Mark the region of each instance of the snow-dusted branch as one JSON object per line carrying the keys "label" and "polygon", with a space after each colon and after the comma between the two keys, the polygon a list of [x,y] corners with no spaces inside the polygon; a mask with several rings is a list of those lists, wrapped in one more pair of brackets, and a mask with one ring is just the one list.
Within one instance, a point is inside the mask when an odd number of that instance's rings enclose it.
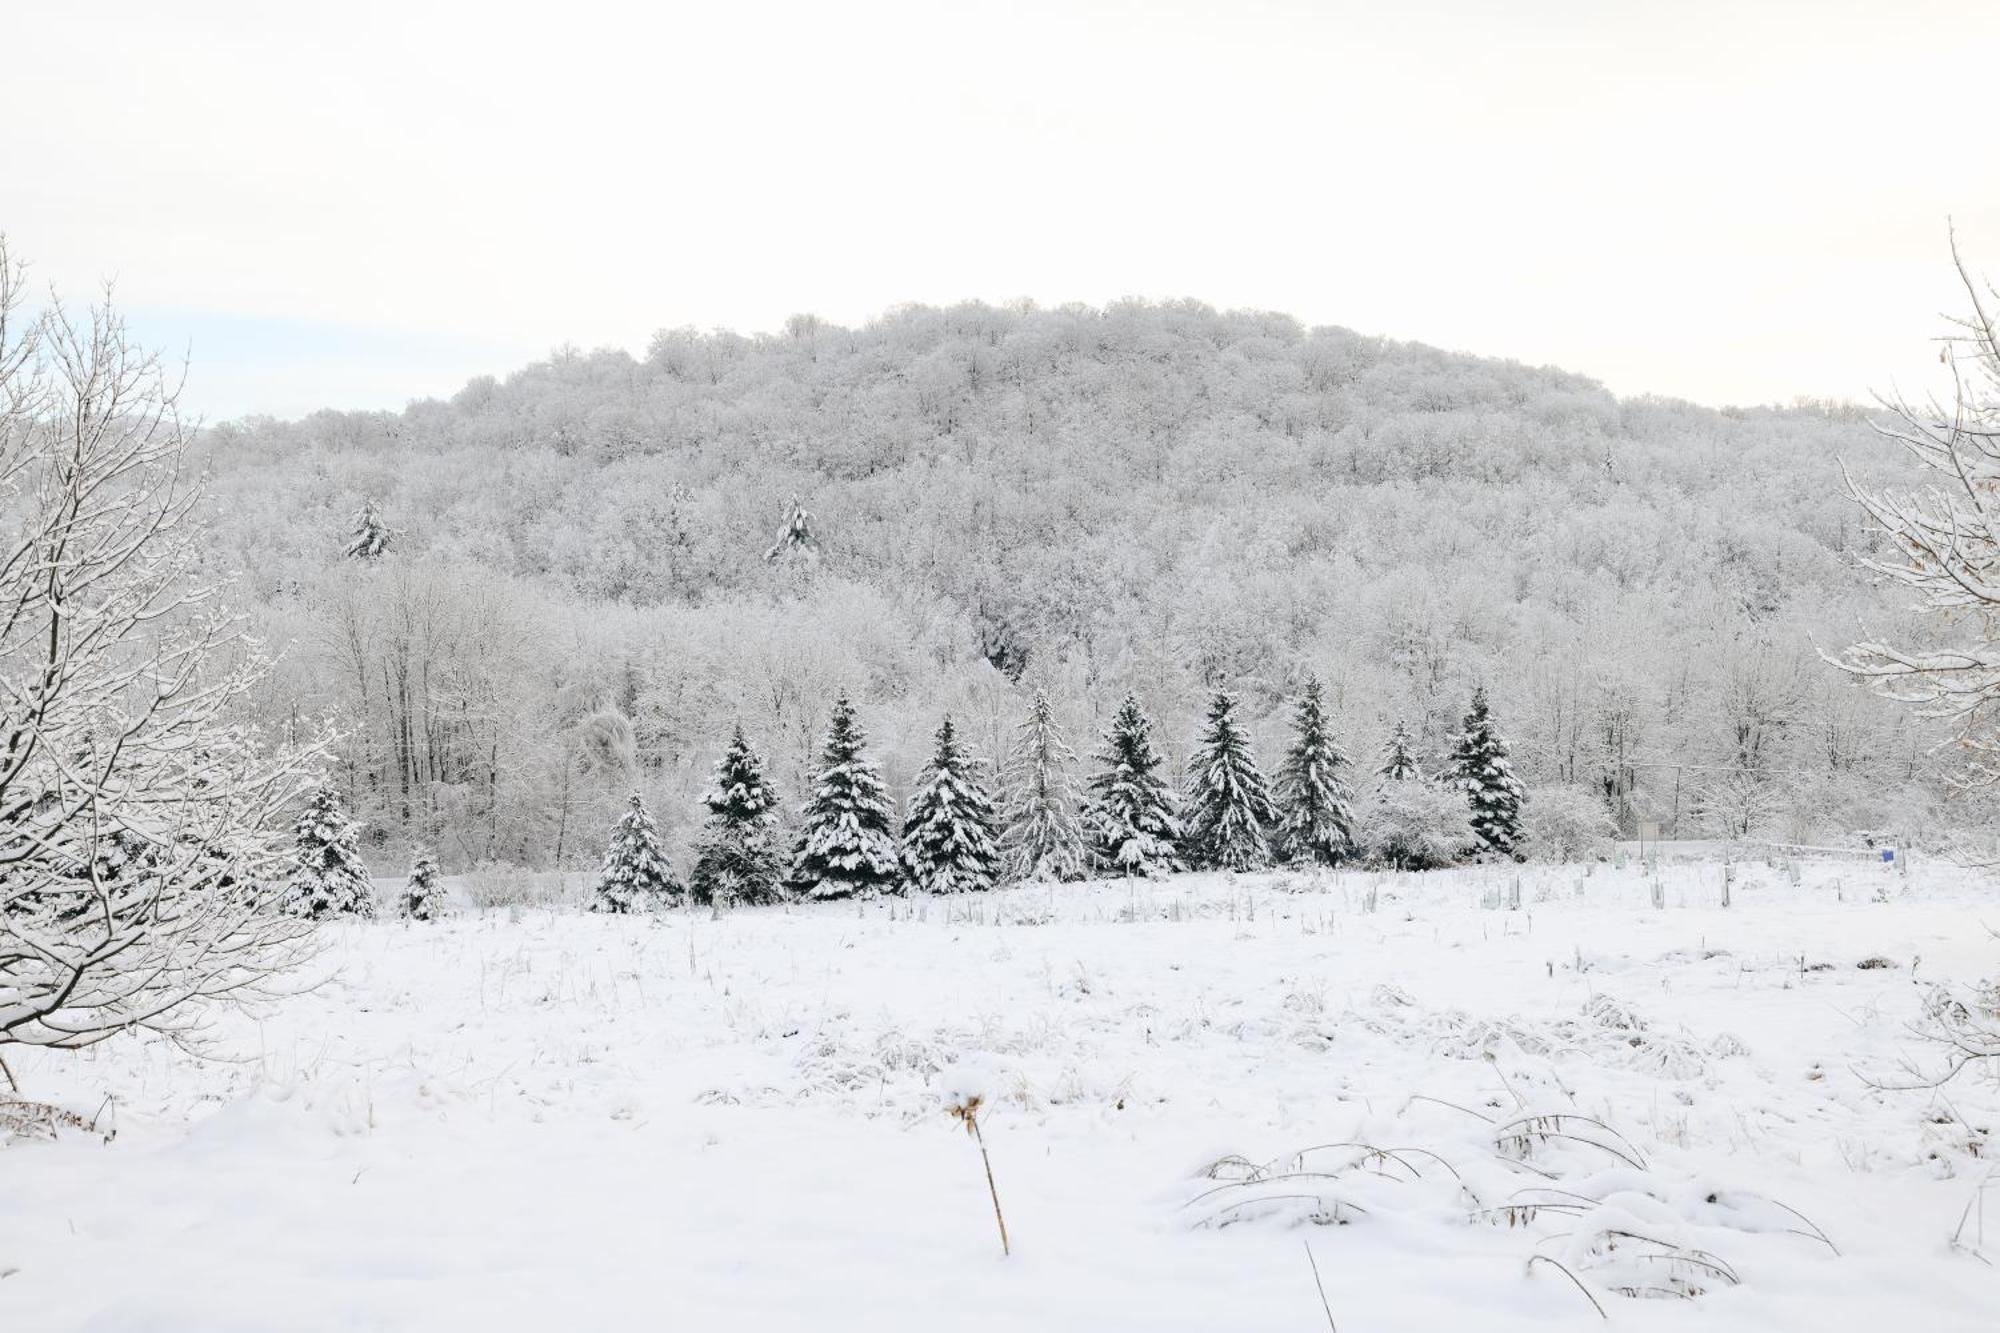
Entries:
{"label": "snow-dusted branch", "polygon": [[273,748],[240,720],[266,666],[238,620],[219,607],[219,588],[196,577],[201,486],[185,465],[188,431],[177,410],[178,383],[158,357],[135,348],[109,298],[79,316],[54,300],[32,319],[24,314],[23,269],[0,242],[0,1043],[76,1048],[140,1027],[186,1038],[200,1029],[204,1001],[254,996],[309,945],[304,924],[275,910],[286,848],[283,822],[318,758],[318,744]]}

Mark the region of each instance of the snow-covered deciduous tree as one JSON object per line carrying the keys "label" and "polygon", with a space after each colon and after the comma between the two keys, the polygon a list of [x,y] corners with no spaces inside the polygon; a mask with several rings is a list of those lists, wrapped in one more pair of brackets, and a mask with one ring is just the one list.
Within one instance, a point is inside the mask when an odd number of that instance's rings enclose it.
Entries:
{"label": "snow-covered deciduous tree", "polygon": [[697,844],[696,862],[689,879],[689,889],[697,905],[766,905],[782,899],[783,864],[776,840],[778,795],[765,775],[763,761],[738,723],[715,769],[712,785],[703,800],[709,814]]}
{"label": "snow-covered deciduous tree", "polygon": [[620,914],[662,910],[678,903],[686,893],[662,847],[657,826],[639,793],[630,795],[626,811],[614,829],[594,887],[590,911]]}
{"label": "snow-covered deciduous tree", "polygon": [[204,580],[196,485],[172,386],[157,358],[134,348],[109,300],[80,318],[55,301],[34,317],[24,315],[23,272],[0,239],[0,1053],[11,1044],[78,1049],[122,1032],[150,1029],[184,1041],[199,1036],[208,1002],[269,997],[278,974],[310,948],[310,927],[278,910],[287,848],[283,816],[309,785],[324,739],[274,746],[240,721],[267,673],[239,621],[218,608],[219,588]]}
{"label": "snow-covered deciduous tree", "polygon": [[1261,868],[1270,863],[1269,831],[1279,822],[1266,781],[1256,761],[1248,734],[1236,717],[1237,699],[1229,690],[1218,690],[1212,695],[1204,729],[1188,762],[1182,845],[1185,861],[1197,868],[1243,871]]}
{"label": "snow-covered deciduous tree", "polygon": [[358,851],[359,826],[345,815],[338,793],[331,785],[320,787],[301,812],[295,826],[295,860],[287,901],[288,910],[311,921],[341,916],[373,917],[376,913],[375,890]]}
{"label": "snow-covered deciduous tree", "polygon": [[1526,790],[1513,772],[1507,745],[1494,726],[1485,689],[1477,688],[1453,752],[1449,777],[1465,795],[1470,807],[1472,827],[1486,848],[1504,855],[1514,855],[1521,836],[1521,810]]}
{"label": "snow-covered deciduous tree", "polygon": [[1465,797],[1455,786],[1423,779],[1383,780],[1374,799],[1361,805],[1359,835],[1369,857],[1378,864],[1400,870],[1425,870],[1441,868],[1463,859],[1480,845],[1472,829]]}
{"label": "snow-covered deciduous tree", "polygon": [[1009,880],[1069,881],[1083,878],[1087,872],[1087,858],[1077,821],[1083,798],[1074,776],[1075,757],[1045,692],[1037,690],[1026,720],[1020,726],[1003,775],[1006,809],[1001,846],[1005,878]]}
{"label": "snow-covered deciduous tree", "polygon": [[1151,724],[1134,695],[1127,694],[1116,713],[1097,757],[1101,767],[1091,782],[1084,822],[1087,844],[1097,864],[1110,873],[1132,876],[1154,876],[1186,869],[1178,850],[1182,832],[1173,791],[1159,772],[1163,761],[1152,745]]}
{"label": "snow-covered deciduous tree", "polygon": [[824,740],[814,793],[803,809],[804,821],[794,856],[788,884],[801,896],[817,899],[868,897],[900,888],[900,873],[892,811],[883,782],[863,751],[867,741],[848,698],[837,698]]}
{"label": "snow-covered deciduous tree", "polygon": [[1400,782],[1420,780],[1424,776],[1413,753],[1412,742],[1406,722],[1399,718],[1394,725],[1384,753],[1384,762],[1376,771],[1376,776],[1386,782]]}
{"label": "snow-covered deciduous tree", "polygon": [[403,918],[421,922],[435,921],[443,916],[445,909],[445,892],[441,883],[435,859],[429,853],[420,853],[415,859],[402,892],[397,901],[398,915]]}
{"label": "snow-covered deciduous tree", "polygon": [[1945,647],[1923,647],[1871,639],[1852,645],[1836,662],[1873,683],[1880,692],[1950,722],[1978,780],[2000,782],[2000,507],[2000,331],[1995,308],[2000,293],[1971,276],[1953,240],[1953,258],[1972,313],[1953,321],[1955,332],[1942,345],[1955,385],[1953,402],[1916,405],[1900,398],[1883,401],[1894,419],[1877,429],[1900,445],[1931,478],[1931,484],[1915,492],[1863,486],[1842,468],[1848,490],[1880,537],[1859,559],[1864,568],[1917,594],[1917,607],[1951,628],[1957,642]]}
{"label": "snow-covered deciduous tree", "polygon": [[1000,855],[994,834],[992,800],[979,774],[980,762],[965,750],[949,717],[945,718],[935,733],[933,753],[911,796],[902,836],[902,859],[910,887],[924,892],[942,894],[991,889],[995,885]]}
{"label": "snow-covered deciduous tree", "polygon": [[1281,860],[1294,864],[1336,864],[1352,855],[1355,848],[1351,795],[1341,773],[1348,763],[1328,730],[1321,684],[1315,676],[1306,678],[1294,718],[1295,738],[1278,775],[1276,798],[1278,817],[1277,852]]}
{"label": "snow-covered deciduous tree", "polygon": [[349,558],[372,560],[385,553],[394,534],[381,517],[377,502],[373,497],[366,497],[357,518],[344,554]]}
{"label": "snow-covered deciduous tree", "polygon": [[1605,854],[1617,830],[1602,797],[1591,789],[1574,785],[1558,785],[1538,788],[1533,802],[1526,807],[1524,849],[1537,859],[1551,861],[1576,861]]}

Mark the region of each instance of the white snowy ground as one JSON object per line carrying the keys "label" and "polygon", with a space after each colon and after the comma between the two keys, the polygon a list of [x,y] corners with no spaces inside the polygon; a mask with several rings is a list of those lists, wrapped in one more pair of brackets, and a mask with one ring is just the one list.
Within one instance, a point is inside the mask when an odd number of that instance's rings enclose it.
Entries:
{"label": "white snowy ground", "polygon": [[[1427,876],[1244,877],[1014,891],[971,902],[882,903],[619,921],[543,911],[329,929],[325,986],[225,1035],[234,1063],[199,1063],[137,1039],[80,1057],[16,1059],[29,1090],[90,1112],[115,1095],[116,1140],[79,1135],[0,1148],[0,1330],[166,1330],[953,1329],[1312,1330],[1326,1325],[1305,1243],[1341,1331],[1598,1328],[1591,1300],[1541,1253],[1573,1271],[1624,1329],[1995,1330],[2000,1321],[2000,1257],[2000,1177],[1979,1204],[2000,1097],[1993,1074],[1966,1073],[1938,1094],[1875,1090],[1911,1054],[1921,982],[2000,973],[2000,893],[1954,871],[1808,865],[1797,887],[1776,867],[1741,867],[1731,909],[1719,908],[1719,866],[1668,870],[1665,910],[1654,910],[1640,869],[1527,868],[1520,910],[1506,909],[1512,870],[1478,869]],[[977,1148],[943,1106],[965,1084],[988,1092],[981,1118],[1015,1253],[1003,1261]],[[1703,1295],[1635,1300],[1617,1287]]]}

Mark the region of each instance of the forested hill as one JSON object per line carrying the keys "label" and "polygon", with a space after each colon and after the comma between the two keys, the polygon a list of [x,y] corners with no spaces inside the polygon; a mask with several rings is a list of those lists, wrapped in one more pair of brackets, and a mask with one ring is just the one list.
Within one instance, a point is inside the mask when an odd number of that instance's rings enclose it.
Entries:
{"label": "forested hill", "polygon": [[[1590,787],[1625,821],[1668,810],[1677,773],[1682,832],[1734,829],[1784,836],[1921,821],[1930,799],[1916,760],[1931,738],[1820,664],[1808,635],[1843,644],[1856,624],[1903,625],[1894,597],[1867,587],[1848,562],[1864,532],[1839,486],[1838,456],[1867,476],[1898,465],[1857,411],[1711,411],[1671,400],[1620,400],[1580,377],[1186,302],[1089,309],[908,308],[853,331],[798,317],[777,337],[663,332],[639,360],[623,352],[569,353],[397,413],[332,413],[210,430],[223,552],[288,653],[270,704],[274,716],[337,705],[348,725],[345,781],[384,842],[431,837],[456,859],[585,856],[626,786],[653,792],[670,832],[684,831],[712,755],[736,716],[772,754],[791,798],[834,691],[852,689],[894,786],[907,779],[938,716],[949,709],[989,753],[1021,712],[1018,680],[1047,683],[1084,749],[1124,690],[1137,689],[1174,748],[1190,736],[1207,684],[1239,687],[1273,761],[1287,692],[1308,669],[1325,678],[1343,738],[1364,778],[1393,719],[1407,716],[1433,757],[1483,681],[1530,784]],[[343,557],[367,498],[394,534],[380,559]],[[796,498],[818,550],[766,560]]]}

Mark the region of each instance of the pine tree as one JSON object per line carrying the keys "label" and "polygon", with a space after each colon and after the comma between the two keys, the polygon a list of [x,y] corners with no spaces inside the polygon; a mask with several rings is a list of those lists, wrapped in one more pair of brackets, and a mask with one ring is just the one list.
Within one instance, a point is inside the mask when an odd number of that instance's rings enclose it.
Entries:
{"label": "pine tree", "polygon": [[1356,850],[1351,795],[1340,774],[1347,762],[1327,729],[1321,684],[1315,677],[1306,678],[1295,716],[1295,740],[1278,775],[1277,794],[1280,818],[1277,852],[1288,863],[1335,864],[1352,856]]}
{"label": "pine tree", "polygon": [[1151,725],[1135,697],[1127,694],[1115,716],[1097,757],[1103,767],[1090,783],[1091,797],[1085,816],[1085,836],[1092,855],[1105,870],[1126,875],[1156,875],[1186,869],[1176,850],[1181,831],[1172,791],[1158,773],[1162,761],[1151,743]]}
{"label": "pine tree", "polygon": [[739,723],[715,769],[712,787],[703,798],[708,814],[688,886],[695,902],[702,905],[760,905],[782,900],[783,867],[775,836],[778,795],[764,775],[762,759],[748,742]]}
{"label": "pine tree", "polygon": [[373,886],[358,851],[359,825],[345,817],[336,789],[325,785],[316,791],[296,823],[296,866],[286,901],[291,913],[314,920],[341,915],[375,917],[376,903]]}
{"label": "pine tree", "polygon": [[1075,758],[1045,694],[1038,689],[1027,720],[1019,728],[1002,783],[1009,797],[1001,846],[1008,881],[1037,880],[1069,881],[1084,878],[1088,862],[1076,819],[1083,800],[1073,775]]}
{"label": "pine tree", "polygon": [[1213,694],[1205,728],[1187,765],[1188,804],[1182,845],[1186,860],[1195,867],[1239,871],[1258,869],[1270,864],[1269,830],[1277,821],[1277,812],[1251,748],[1250,738],[1236,718],[1237,698],[1224,689]]}
{"label": "pine tree", "polygon": [[349,558],[372,559],[383,555],[394,533],[382,520],[375,500],[370,496],[364,500],[363,508],[357,518],[352,539],[345,552]]}
{"label": "pine tree", "polygon": [[783,529],[765,555],[766,562],[775,563],[786,557],[793,557],[810,565],[818,560],[820,551],[819,543],[813,531],[813,514],[805,508],[801,500],[795,495],[789,502],[789,516]]}
{"label": "pine tree", "polygon": [[999,862],[991,799],[978,774],[979,762],[960,745],[953,723],[947,716],[935,732],[935,749],[912,794],[902,836],[902,861],[911,887],[934,895],[993,889]]}
{"label": "pine tree", "polygon": [[1406,723],[1400,717],[1395,724],[1385,752],[1385,763],[1375,772],[1378,777],[1388,782],[1419,781],[1424,776],[1412,752],[1411,741]]}
{"label": "pine tree", "polygon": [[422,922],[436,921],[443,915],[445,904],[445,893],[438,879],[438,871],[434,859],[428,854],[419,854],[415,860],[398,904],[400,917]]}
{"label": "pine tree", "polygon": [[1464,792],[1471,807],[1471,826],[1486,848],[1507,855],[1514,855],[1521,836],[1520,808],[1525,798],[1524,788],[1511,769],[1507,746],[1494,727],[1484,687],[1475,690],[1471,707],[1455,747],[1450,777]]}
{"label": "pine tree", "polygon": [[674,904],[686,894],[660,844],[658,828],[639,794],[631,794],[626,812],[617,823],[600,869],[589,910],[595,912],[619,914],[661,910]]}
{"label": "pine tree", "polygon": [[790,886],[800,895],[817,899],[868,897],[899,889],[900,874],[891,808],[880,776],[864,755],[865,736],[855,719],[851,702],[844,696],[836,701],[824,744],[815,792],[803,809],[804,821],[790,873]]}

